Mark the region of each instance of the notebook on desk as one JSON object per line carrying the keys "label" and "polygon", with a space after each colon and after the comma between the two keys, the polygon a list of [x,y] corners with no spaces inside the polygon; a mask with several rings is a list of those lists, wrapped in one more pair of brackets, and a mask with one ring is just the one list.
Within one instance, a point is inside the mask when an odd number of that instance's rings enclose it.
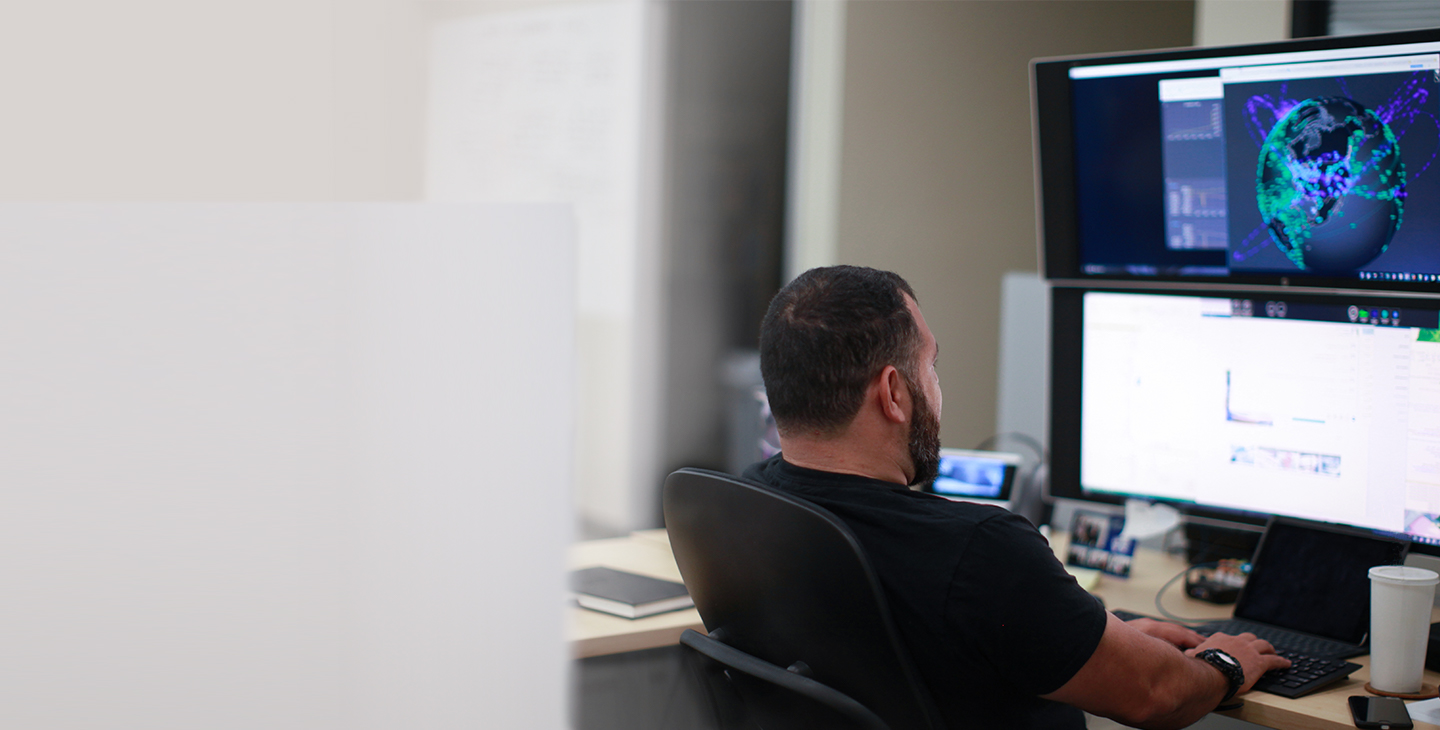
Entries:
{"label": "notebook on desk", "polygon": [[1370,589],[1368,575],[1369,567],[1402,563],[1409,547],[1408,541],[1345,527],[1272,517],[1253,558],[1251,572],[1237,601],[1233,619],[1208,623],[1196,629],[1206,633],[1221,632],[1232,634],[1250,631],[1278,646],[1291,646],[1313,656],[1344,658],[1364,654],[1369,625]]}

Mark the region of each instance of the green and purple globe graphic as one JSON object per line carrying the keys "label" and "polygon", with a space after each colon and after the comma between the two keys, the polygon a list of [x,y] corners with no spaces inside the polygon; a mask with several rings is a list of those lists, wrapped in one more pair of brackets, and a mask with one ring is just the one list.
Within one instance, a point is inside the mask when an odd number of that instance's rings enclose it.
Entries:
{"label": "green and purple globe graphic", "polygon": [[1385,251],[1402,221],[1406,176],[1396,136],[1375,112],[1345,97],[1308,98],[1295,106],[1270,130],[1261,149],[1257,174],[1257,201],[1264,224],[1278,247],[1302,270],[1341,273],[1363,267]]}

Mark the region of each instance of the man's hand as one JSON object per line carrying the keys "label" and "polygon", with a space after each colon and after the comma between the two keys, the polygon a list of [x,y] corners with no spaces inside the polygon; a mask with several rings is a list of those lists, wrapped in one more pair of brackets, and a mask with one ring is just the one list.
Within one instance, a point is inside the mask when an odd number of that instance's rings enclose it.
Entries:
{"label": "man's hand", "polygon": [[1248,632],[1235,636],[1217,633],[1205,639],[1202,643],[1185,651],[1185,655],[1193,657],[1200,651],[1211,648],[1221,649],[1240,662],[1244,672],[1244,682],[1237,694],[1249,691],[1260,676],[1271,670],[1287,668],[1292,664],[1290,660],[1276,655],[1273,647],[1270,643]]}
{"label": "man's hand", "polygon": [[1149,636],[1160,639],[1181,649],[1190,649],[1198,646],[1205,640],[1203,636],[1190,629],[1177,624],[1159,621],[1147,618],[1139,618],[1125,622],[1130,626]]}
{"label": "man's hand", "polygon": [[1229,683],[1215,667],[1192,657],[1200,650],[1213,647],[1226,651],[1238,660],[1246,677],[1240,691],[1248,690],[1264,672],[1290,665],[1288,661],[1275,655],[1271,646],[1251,635],[1231,636],[1216,634],[1187,649],[1176,648],[1177,642],[1194,643],[1193,631],[1156,621],[1125,622],[1109,613],[1104,634],[1090,658],[1069,681],[1043,698],[1070,704],[1091,713],[1114,719],[1127,726],[1157,730],[1172,730],[1189,727],[1215,708]]}

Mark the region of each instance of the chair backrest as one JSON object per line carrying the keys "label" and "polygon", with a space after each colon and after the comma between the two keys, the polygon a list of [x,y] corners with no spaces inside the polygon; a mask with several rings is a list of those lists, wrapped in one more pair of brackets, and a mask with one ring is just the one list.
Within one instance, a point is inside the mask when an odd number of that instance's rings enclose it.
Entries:
{"label": "chair backrest", "polygon": [[783,668],[803,661],[814,679],[859,701],[895,729],[944,727],[896,632],[879,583],[851,531],[830,512],[807,502],[725,474],[695,469],[681,469],[668,476],[664,489],[664,518],[677,564],[708,631],[733,647]]}

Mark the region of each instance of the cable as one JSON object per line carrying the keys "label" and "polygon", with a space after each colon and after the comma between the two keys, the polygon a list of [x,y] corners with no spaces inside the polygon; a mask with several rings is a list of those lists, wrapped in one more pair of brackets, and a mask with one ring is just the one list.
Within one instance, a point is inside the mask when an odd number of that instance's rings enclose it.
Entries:
{"label": "cable", "polygon": [[1011,431],[995,434],[981,441],[973,450],[978,451],[990,450],[1003,440],[1010,439],[1022,444],[1034,453],[1035,460],[1027,467],[1022,465],[1017,476],[1015,511],[1028,519],[1035,525],[1047,524],[1052,517],[1053,499],[1049,492],[1048,475],[1048,453],[1039,440],[1023,432]]}
{"label": "cable", "polygon": [[1191,570],[1208,567],[1219,567],[1219,561],[1202,563],[1189,566],[1167,581],[1156,593],[1154,603],[1157,610],[1163,617],[1171,621],[1182,624],[1202,624],[1216,620],[1212,618],[1188,618],[1179,616],[1172,613],[1162,605],[1162,598],[1165,591],[1171,587],[1174,583],[1187,575]]}

